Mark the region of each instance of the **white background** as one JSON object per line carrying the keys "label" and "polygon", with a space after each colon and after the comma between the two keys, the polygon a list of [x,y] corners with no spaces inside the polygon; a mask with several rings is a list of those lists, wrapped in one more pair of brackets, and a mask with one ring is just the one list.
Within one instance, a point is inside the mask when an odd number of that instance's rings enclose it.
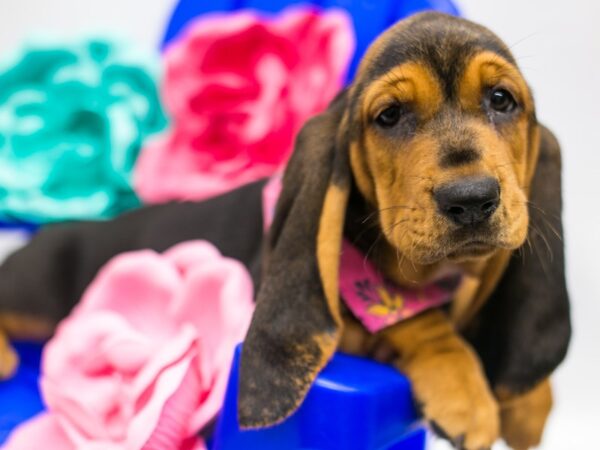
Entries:
{"label": "white background", "polygon": [[[600,18],[600,2],[593,0],[458,0],[466,16],[489,27],[510,45],[536,95],[539,117],[557,134],[563,146],[565,216],[569,285],[572,298],[575,334],[569,356],[554,378],[556,390],[556,406],[542,448],[548,450],[599,449],[600,445],[596,439],[600,425],[600,303],[600,273],[597,262],[600,251],[600,234],[598,228],[600,213]],[[135,42],[149,50],[157,48],[174,1],[165,0],[0,0],[0,58],[28,37],[39,35],[77,36],[81,32],[111,32]]]}

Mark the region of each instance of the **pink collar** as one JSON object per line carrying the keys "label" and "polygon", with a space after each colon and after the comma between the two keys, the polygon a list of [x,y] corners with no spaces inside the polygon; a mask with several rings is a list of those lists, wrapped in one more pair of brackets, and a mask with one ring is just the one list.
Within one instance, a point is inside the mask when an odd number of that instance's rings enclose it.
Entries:
{"label": "pink collar", "polygon": [[[366,329],[373,333],[430,309],[436,308],[452,301],[454,295],[461,281],[461,275],[455,274],[441,278],[424,286],[416,288],[401,287],[386,279],[382,275],[363,253],[345,238],[342,243],[342,250],[340,262],[339,287],[341,296],[346,305],[357,319],[364,325]],[[276,204],[281,188],[281,176],[274,176],[265,186],[263,190],[263,217],[266,231],[272,222]]]}

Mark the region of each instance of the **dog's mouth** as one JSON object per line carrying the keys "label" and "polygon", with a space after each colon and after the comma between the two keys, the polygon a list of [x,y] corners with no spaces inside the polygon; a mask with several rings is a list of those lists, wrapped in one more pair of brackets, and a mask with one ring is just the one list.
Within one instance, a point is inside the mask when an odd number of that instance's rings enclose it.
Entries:
{"label": "dog's mouth", "polygon": [[476,258],[486,256],[498,249],[498,245],[496,243],[489,240],[477,239],[473,239],[460,244],[456,246],[449,252],[447,254],[448,259],[453,259]]}
{"label": "dog's mouth", "polygon": [[477,227],[463,228],[455,229],[446,235],[445,249],[446,257],[451,260],[462,259],[473,259],[487,256],[500,248],[504,247],[502,236],[505,234],[503,228],[496,223],[487,223]]}
{"label": "dog's mouth", "polygon": [[[513,234],[508,226],[500,220],[492,220],[473,226],[447,226],[442,222],[436,222],[436,228],[422,232],[416,227],[408,227],[408,234],[405,229],[397,231],[390,240],[391,244],[410,260],[420,265],[429,265],[447,261],[455,263],[459,263],[488,258],[501,249],[515,249]],[[411,239],[403,239],[407,234]],[[422,235],[427,235],[427,239],[423,238]]]}
{"label": "dog's mouth", "polygon": [[426,248],[422,247],[414,249],[422,252],[412,254],[412,259],[421,264],[433,264],[445,260],[456,263],[488,257],[500,248],[504,247],[501,242],[491,237],[488,238],[474,237],[470,239],[452,240],[446,241],[444,244],[433,247]]}

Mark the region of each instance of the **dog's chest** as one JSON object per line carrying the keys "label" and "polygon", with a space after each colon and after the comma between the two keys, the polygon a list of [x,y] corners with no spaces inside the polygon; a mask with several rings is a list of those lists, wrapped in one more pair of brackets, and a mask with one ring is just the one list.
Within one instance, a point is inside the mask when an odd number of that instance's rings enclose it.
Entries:
{"label": "dog's chest", "polygon": [[396,264],[386,264],[385,269],[386,276],[396,284],[409,286],[414,291],[421,292],[437,280],[452,280],[455,276],[459,280],[456,286],[451,290],[451,297],[447,303],[450,319],[460,328],[473,316],[475,310],[480,307],[482,286],[487,283],[481,283],[486,276],[488,261],[482,261],[466,264],[442,264],[429,267],[416,268],[410,264],[410,270],[397,264],[397,258],[393,258]]}

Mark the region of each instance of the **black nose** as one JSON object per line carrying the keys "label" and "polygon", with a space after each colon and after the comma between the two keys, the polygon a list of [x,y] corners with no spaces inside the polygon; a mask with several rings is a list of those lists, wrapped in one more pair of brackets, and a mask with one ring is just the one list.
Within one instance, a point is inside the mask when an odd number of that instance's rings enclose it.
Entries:
{"label": "black nose", "polygon": [[483,222],[489,218],[497,208],[500,200],[500,187],[498,182],[495,178],[488,177],[484,178],[471,178],[450,183],[437,188],[434,192],[434,198],[438,206],[440,212],[457,224],[462,225],[475,225]]}

